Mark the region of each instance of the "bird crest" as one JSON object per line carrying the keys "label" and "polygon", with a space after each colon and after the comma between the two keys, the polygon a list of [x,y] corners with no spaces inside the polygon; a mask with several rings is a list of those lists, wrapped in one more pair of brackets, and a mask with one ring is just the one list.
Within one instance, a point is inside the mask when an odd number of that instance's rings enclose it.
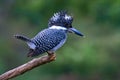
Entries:
{"label": "bird crest", "polygon": [[73,17],[69,15],[68,15],[66,10],[65,10],[63,11],[62,11],[55,13],[54,14],[50,19],[48,25],[50,27],[54,25],[61,26],[66,26],[67,24],[71,25],[73,21]]}

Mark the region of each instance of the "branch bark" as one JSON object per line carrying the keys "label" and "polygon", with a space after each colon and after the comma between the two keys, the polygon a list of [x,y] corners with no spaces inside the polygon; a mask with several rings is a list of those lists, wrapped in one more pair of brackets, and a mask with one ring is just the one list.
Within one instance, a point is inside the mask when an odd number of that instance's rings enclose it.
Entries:
{"label": "branch bark", "polygon": [[55,60],[55,54],[51,54],[53,55],[47,55],[37,58],[34,59],[18,67],[13,69],[6,72],[1,75],[0,76],[0,80],[7,80],[13,78],[22,74],[36,67],[50,62]]}

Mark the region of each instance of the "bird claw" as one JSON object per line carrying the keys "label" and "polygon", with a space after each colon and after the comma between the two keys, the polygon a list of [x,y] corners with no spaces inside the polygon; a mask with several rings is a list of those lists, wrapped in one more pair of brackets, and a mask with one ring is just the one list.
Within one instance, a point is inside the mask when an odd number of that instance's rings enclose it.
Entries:
{"label": "bird claw", "polygon": [[50,56],[49,54],[49,59],[51,60],[55,60],[56,59],[56,55],[55,54],[51,54]]}
{"label": "bird claw", "polygon": [[51,52],[49,51],[47,52],[50,60],[55,60],[56,58],[56,56],[54,52]]}

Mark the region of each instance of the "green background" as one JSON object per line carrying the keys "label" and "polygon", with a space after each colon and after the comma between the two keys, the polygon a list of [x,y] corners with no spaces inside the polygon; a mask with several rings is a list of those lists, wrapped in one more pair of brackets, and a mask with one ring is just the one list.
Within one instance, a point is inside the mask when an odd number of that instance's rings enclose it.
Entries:
{"label": "green background", "polygon": [[[17,40],[12,36],[15,34],[22,34],[27,36],[31,38],[37,34],[40,31],[45,28],[47,28],[48,21],[51,16],[56,12],[60,11],[61,10],[68,10],[69,14],[73,16],[74,18],[73,26],[82,32],[86,37],[84,38],[77,36],[74,34],[69,33],[68,35],[68,39],[65,45],[56,52],[57,56],[56,61],[44,65],[36,68],[22,75],[12,79],[13,80],[120,80],[120,0],[63,0],[10,0],[0,0],[0,74],[1,74],[7,71],[23,64],[33,59],[34,58],[29,58],[26,56],[28,52],[28,47],[24,42]],[[47,53],[43,54],[44,55]]]}

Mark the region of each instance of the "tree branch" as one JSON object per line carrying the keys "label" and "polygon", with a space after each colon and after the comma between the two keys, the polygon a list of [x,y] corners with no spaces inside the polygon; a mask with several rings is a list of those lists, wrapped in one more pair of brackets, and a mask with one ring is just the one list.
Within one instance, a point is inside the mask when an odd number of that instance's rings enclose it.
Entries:
{"label": "tree branch", "polygon": [[51,54],[53,55],[47,55],[37,58],[34,59],[18,67],[8,71],[1,75],[0,76],[0,80],[7,80],[13,78],[22,74],[36,67],[50,62],[55,60],[55,54]]}

